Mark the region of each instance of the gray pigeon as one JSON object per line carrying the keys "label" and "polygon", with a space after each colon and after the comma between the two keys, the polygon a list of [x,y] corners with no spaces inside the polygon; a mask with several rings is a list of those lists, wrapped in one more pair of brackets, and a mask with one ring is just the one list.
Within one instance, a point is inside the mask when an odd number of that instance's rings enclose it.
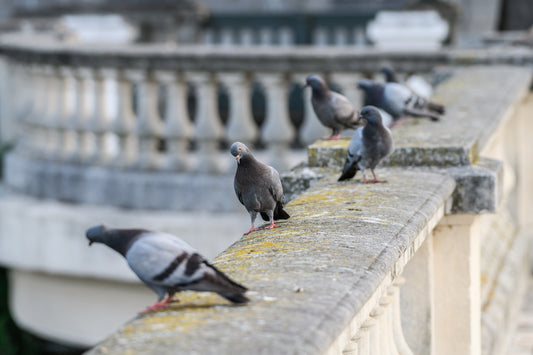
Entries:
{"label": "gray pigeon", "polygon": [[345,129],[354,128],[358,127],[356,111],[346,97],[338,93],[329,90],[325,82],[318,75],[311,75],[306,78],[306,86],[310,86],[312,90],[311,102],[316,115],[324,126],[332,129],[332,133],[328,139],[339,139],[341,131]]}
{"label": "gray pigeon", "polygon": [[[86,236],[89,240],[89,246],[93,243],[103,243],[125,257],[128,264],[135,274],[149,287],[156,292],[159,297],[157,302],[142,312],[143,313],[163,308],[171,302],[174,293],[185,290],[216,292],[223,297],[234,303],[244,303],[250,301],[243,295],[248,289],[230,279],[199,255],[196,250],[179,238],[171,234],[154,232],[142,229],[113,229],[100,225],[87,229]],[[168,294],[166,300],[164,294]]]}
{"label": "gray pigeon", "polygon": [[[361,170],[363,175],[364,183],[371,183],[386,182],[377,179],[374,170],[381,160],[391,154],[394,149],[392,136],[390,130],[382,124],[381,116],[378,109],[373,106],[364,106],[360,112],[359,119],[366,119],[366,125],[356,130],[353,135],[349,145],[346,161],[341,175],[338,181],[349,179],[355,176],[357,170]],[[370,169],[374,178],[373,180],[366,180],[365,169]]]}
{"label": "gray pigeon", "polygon": [[401,84],[392,82],[383,84],[366,79],[358,81],[358,87],[364,91],[366,95],[365,103],[382,109],[391,115],[396,122],[406,116],[421,117],[427,117],[434,121],[440,120],[440,114],[444,113],[444,107],[440,105],[432,103],[416,95],[408,88]]}
{"label": "gray pigeon", "polygon": [[254,222],[258,212],[265,221],[270,221],[270,225],[264,228],[276,228],[280,226],[274,224],[274,220],[283,219],[287,219],[291,216],[283,209],[284,194],[279,174],[273,167],[264,164],[256,159],[245,144],[238,142],[234,142],[230,149],[231,154],[235,156],[238,164],[234,180],[234,188],[239,201],[243,204],[250,215],[251,219],[251,228],[246,235],[259,229],[254,227]]}
{"label": "gray pigeon", "polygon": [[416,74],[410,75],[404,83],[400,83],[393,69],[388,66],[383,66],[380,71],[384,74],[386,82],[389,83],[393,82],[401,84],[407,88],[417,96],[424,100],[419,100],[419,109],[424,109],[424,105],[426,105],[427,109],[440,114],[444,114],[445,110],[444,106],[433,102],[429,101],[429,99],[433,91],[431,84],[421,76]]}

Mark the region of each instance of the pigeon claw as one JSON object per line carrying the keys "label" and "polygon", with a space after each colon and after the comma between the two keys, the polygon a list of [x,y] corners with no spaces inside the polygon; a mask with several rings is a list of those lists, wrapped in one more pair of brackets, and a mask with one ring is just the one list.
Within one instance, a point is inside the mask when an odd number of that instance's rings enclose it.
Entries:
{"label": "pigeon claw", "polygon": [[339,134],[335,135],[332,134],[328,137],[324,139],[326,140],[339,140],[341,136],[340,132]]}
{"label": "pigeon claw", "polygon": [[169,297],[164,300],[159,302],[154,303],[153,305],[140,312],[140,314],[144,314],[149,312],[161,309],[166,307],[171,301],[171,297]]}
{"label": "pigeon claw", "polygon": [[282,227],[280,225],[272,224],[270,225],[265,227],[265,229],[270,229]]}
{"label": "pigeon claw", "polygon": [[243,234],[246,235],[247,235],[254,231],[258,231],[259,229],[260,228],[252,227],[251,227],[249,231]]}

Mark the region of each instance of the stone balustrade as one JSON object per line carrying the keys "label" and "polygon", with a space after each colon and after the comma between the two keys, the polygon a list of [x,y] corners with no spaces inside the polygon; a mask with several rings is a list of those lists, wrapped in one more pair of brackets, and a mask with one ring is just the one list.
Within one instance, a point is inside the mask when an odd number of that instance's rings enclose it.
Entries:
{"label": "stone balustrade", "polygon": [[[228,172],[234,169],[227,149],[234,140],[260,147],[254,150],[282,172],[294,165],[303,154],[302,144],[309,144],[328,133],[315,116],[310,105],[310,89],[302,91],[306,75],[318,72],[344,92],[359,108],[362,104],[362,94],[356,88],[357,81],[364,76],[375,75],[383,63],[392,60],[401,74],[410,71],[427,73],[446,58],[440,53],[419,53],[412,57],[393,52],[390,58],[381,59],[382,54],[370,51],[357,52],[340,47],[327,52],[316,48],[290,48],[204,47],[200,46],[178,47],[159,45],[128,45],[110,48],[96,48],[53,41],[34,42],[22,36],[4,35],[0,41],[0,52],[11,87],[4,89],[1,96],[8,107],[2,120],[18,127],[16,149],[6,160],[6,183],[29,195],[65,200],[141,208],[206,209],[203,205],[181,197],[191,192],[191,187],[176,180],[176,176],[202,176],[207,184],[199,190],[231,182]],[[238,208],[229,194],[214,194],[216,202],[206,208],[230,210]],[[90,191],[114,191],[123,177],[131,181],[130,194],[113,197],[113,193],[94,194]],[[160,198],[153,198],[152,188],[154,172],[161,180],[157,187]],[[71,188],[65,189],[58,187],[59,181]]]}
{"label": "stone balustrade", "polygon": [[526,135],[531,126],[532,95],[528,92],[532,74],[522,68],[486,67],[456,68],[453,78],[439,88],[436,96],[448,105],[446,118],[439,122],[412,121],[392,130],[397,147],[389,162],[392,166],[378,168],[380,176],[388,180],[388,184],[364,185],[358,181],[336,182],[349,141],[315,143],[309,148],[308,165],[293,170],[286,180],[288,189],[298,189],[300,185],[291,183],[307,179],[312,186],[296,196],[286,207],[292,218],[281,222],[281,229],[259,231],[242,238],[214,260],[217,266],[250,288],[251,304],[232,307],[215,295],[183,293],[178,304],[161,311],[137,317],[92,350],[91,354],[111,352],[193,352],[224,354],[236,353],[373,354],[498,354],[504,351],[530,270],[529,262],[531,238],[529,222],[532,169],[528,156],[532,144]]}
{"label": "stone balustrade", "polygon": [[[438,64],[449,64],[452,77],[438,88],[435,99],[445,104],[448,112],[441,122],[411,121],[393,130],[397,152],[377,171],[389,184],[336,183],[349,141],[315,143],[308,148],[308,164],[285,174],[286,190],[292,201],[286,206],[292,217],[277,230],[256,232],[238,241],[213,261],[217,266],[250,288],[251,304],[232,308],[215,295],[184,293],[180,303],[160,312],[137,317],[93,349],[91,353],[148,352],[359,354],[498,354],[504,345],[529,271],[529,224],[532,168],[529,162],[532,100],[528,91],[532,73],[523,67],[474,65],[516,62],[513,55],[521,57],[520,64],[532,63],[531,52],[439,52],[412,56],[368,50],[296,48],[220,48],[141,46],[118,48],[90,48],[54,43],[35,43],[8,37],[1,40],[2,71],[9,73],[0,95],[2,119],[20,127],[16,148],[5,160],[5,183],[29,195],[99,205],[65,204],[27,197],[22,201],[0,189],[0,262],[12,269],[13,294],[22,300],[12,307],[17,321],[40,334],[86,346],[94,344],[97,332],[89,326],[108,327],[96,315],[116,309],[117,305],[97,297],[104,288],[131,306],[125,319],[146,304],[133,304],[144,289],[147,302],[155,297],[139,285],[131,285],[132,276],[116,255],[87,251],[83,230],[98,220],[113,224],[169,227],[178,216],[169,213],[159,225],[150,220],[155,211],[119,212],[100,204],[141,208],[185,210],[193,203],[197,209],[223,211],[228,195],[218,196],[216,191],[232,191],[226,161],[232,161],[222,143],[239,139],[251,143],[260,141],[266,148],[258,153],[282,167],[296,136],[301,141],[323,134],[305,99],[304,123],[295,126],[287,110],[290,83],[301,83],[308,72],[324,74],[358,104],[362,101],[353,84],[362,76],[371,76],[388,59],[402,72],[429,71]],[[50,286],[83,289],[78,299],[99,304],[93,309],[48,297],[49,307],[32,308],[27,295],[37,291],[50,297]],[[38,327],[30,322],[35,313],[57,308],[88,320],[81,332],[63,321]],[[265,121],[258,126],[248,98],[257,83],[264,88]],[[230,101],[228,119],[222,119],[216,98],[222,86]],[[197,246],[199,232],[207,223],[177,233]],[[112,280],[96,291],[87,280],[95,278]],[[66,257],[57,258],[59,240]],[[202,190],[210,199],[199,199],[195,192]],[[196,213],[182,218],[207,220]],[[217,219],[217,238],[224,218]],[[50,219],[50,209],[63,217]]]}

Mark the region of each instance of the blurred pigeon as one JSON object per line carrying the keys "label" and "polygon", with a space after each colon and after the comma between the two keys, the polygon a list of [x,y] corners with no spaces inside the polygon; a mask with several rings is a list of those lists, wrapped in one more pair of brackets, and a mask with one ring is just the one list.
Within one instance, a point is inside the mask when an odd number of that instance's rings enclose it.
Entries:
{"label": "blurred pigeon", "polygon": [[[416,95],[425,99],[425,100],[429,100],[433,92],[432,85],[420,75],[415,74],[408,77],[403,84],[412,91]],[[388,66],[384,66],[379,70],[384,74],[386,83],[392,82],[396,83],[400,83],[393,69]]]}
{"label": "blurred pigeon", "polygon": [[[159,233],[141,229],[113,229],[100,225],[87,229],[86,236],[89,240],[89,246],[93,243],[102,243],[113,249],[125,257],[128,264],[135,274],[149,287],[156,292],[159,297],[157,302],[146,309],[142,313],[163,308],[171,302],[174,293],[185,290],[216,292],[223,297],[234,303],[244,303],[250,301],[243,295],[248,289],[234,282],[199,255],[196,250],[179,238],[171,234]],[[166,300],[164,294],[168,294]]]}
{"label": "blurred pigeon", "polygon": [[338,93],[329,90],[325,82],[318,75],[311,75],[306,78],[306,86],[310,86],[312,90],[311,102],[316,115],[324,126],[332,129],[332,133],[328,139],[340,139],[340,133],[343,129],[358,128],[356,111],[346,97]]}
{"label": "blurred pigeon", "polygon": [[256,160],[250,150],[243,143],[235,142],[230,149],[231,154],[235,156],[238,164],[234,181],[234,188],[239,200],[245,207],[251,218],[251,228],[246,234],[259,229],[254,227],[254,222],[258,212],[265,221],[270,221],[270,225],[264,228],[275,228],[280,226],[274,224],[274,220],[283,219],[287,219],[291,216],[283,209],[284,194],[279,174],[275,169]]}
{"label": "blurred pigeon", "polygon": [[[360,120],[366,120],[366,125],[360,128],[355,131],[349,145],[346,161],[341,175],[338,181],[349,179],[355,176],[357,170],[361,170],[363,175],[364,183],[371,183],[386,182],[377,179],[374,169],[382,159],[391,154],[394,149],[392,136],[390,130],[382,124],[381,116],[378,109],[373,106],[366,106],[361,109],[359,117]],[[366,180],[365,169],[371,169],[374,179],[372,180]]]}
{"label": "blurred pigeon", "polygon": [[402,84],[394,83],[387,83],[383,84],[367,79],[363,79],[358,82],[358,87],[365,92],[368,104],[382,109],[387,112],[397,121],[407,116],[420,117],[428,117],[434,121],[440,120],[440,114],[444,114],[444,107],[438,104],[430,103],[426,100],[416,95],[408,88]]}

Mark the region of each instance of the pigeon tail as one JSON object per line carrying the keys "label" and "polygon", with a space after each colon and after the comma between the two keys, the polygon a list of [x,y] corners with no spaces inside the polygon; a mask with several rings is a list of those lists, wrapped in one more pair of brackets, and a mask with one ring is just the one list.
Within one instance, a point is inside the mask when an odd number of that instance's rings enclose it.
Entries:
{"label": "pigeon tail", "polygon": [[290,217],[290,216],[283,208],[283,206],[281,202],[277,202],[276,207],[274,211],[274,220],[285,219],[289,219]]}
{"label": "pigeon tail", "polygon": [[338,181],[342,181],[353,178],[356,174],[358,170],[357,165],[358,164],[354,164],[347,166],[349,164],[345,164],[342,175],[339,177]]}
{"label": "pigeon tail", "polygon": [[445,107],[442,105],[432,102],[428,102],[427,104],[427,108],[432,111],[440,114],[444,114],[445,112]]}
{"label": "pigeon tail", "polygon": [[234,294],[220,294],[220,295],[233,303],[246,303],[250,301],[245,295],[241,293],[238,293]]}
{"label": "pigeon tail", "polygon": [[243,295],[247,290],[247,288],[230,279],[230,278],[220,271],[215,267],[207,262],[204,262],[209,266],[215,271],[215,275],[206,275],[206,276],[213,287],[212,291],[217,293],[221,296],[225,298],[234,303],[244,303],[249,301],[249,299]]}

